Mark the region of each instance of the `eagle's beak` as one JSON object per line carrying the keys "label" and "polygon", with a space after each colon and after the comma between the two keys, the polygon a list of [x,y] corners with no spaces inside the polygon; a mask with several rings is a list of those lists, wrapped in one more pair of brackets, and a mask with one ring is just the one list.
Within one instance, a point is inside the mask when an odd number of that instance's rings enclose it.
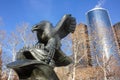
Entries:
{"label": "eagle's beak", "polygon": [[33,32],[38,30],[37,26],[33,26],[32,30],[31,31]]}
{"label": "eagle's beak", "polygon": [[32,30],[30,31],[34,32],[36,30],[32,28]]}

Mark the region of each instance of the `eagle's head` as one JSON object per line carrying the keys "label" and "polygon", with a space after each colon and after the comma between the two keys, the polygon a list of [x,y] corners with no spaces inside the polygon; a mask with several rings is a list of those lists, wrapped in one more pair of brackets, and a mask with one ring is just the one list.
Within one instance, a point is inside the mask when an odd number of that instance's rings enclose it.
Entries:
{"label": "eagle's head", "polygon": [[32,31],[32,32],[36,31],[37,33],[37,37],[39,41],[42,40],[47,40],[48,37],[51,30],[50,29],[52,25],[49,21],[41,21],[41,22],[33,26]]}
{"label": "eagle's head", "polygon": [[41,21],[41,22],[37,24],[32,27],[32,32],[36,31],[41,32],[42,32],[50,25],[52,24],[48,21]]}

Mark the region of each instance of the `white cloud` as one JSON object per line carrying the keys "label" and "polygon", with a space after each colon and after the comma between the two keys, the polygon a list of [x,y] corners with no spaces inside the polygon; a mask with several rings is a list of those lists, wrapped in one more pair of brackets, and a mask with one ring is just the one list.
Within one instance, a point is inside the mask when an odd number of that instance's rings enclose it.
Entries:
{"label": "white cloud", "polygon": [[96,4],[95,8],[99,8],[103,6],[105,2],[105,0],[99,0],[97,6]]}

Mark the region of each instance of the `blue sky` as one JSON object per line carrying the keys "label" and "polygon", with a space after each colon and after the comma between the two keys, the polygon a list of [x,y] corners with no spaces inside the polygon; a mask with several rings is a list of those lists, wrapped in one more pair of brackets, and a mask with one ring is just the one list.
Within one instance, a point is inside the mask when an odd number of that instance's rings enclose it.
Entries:
{"label": "blue sky", "polygon": [[[80,23],[85,23],[86,25],[86,18],[85,13],[96,6],[98,4],[99,0],[0,0],[0,29],[3,29],[8,31],[8,32],[13,30],[16,26],[16,25],[21,24],[24,22],[31,24],[29,25],[31,26],[41,21],[42,20],[48,20],[52,22],[54,26],[58,21],[59,21],[64,14],[71,14],[75,17],[76,17],[78,25]],[[103,3],[102,7],[107,9],[108,10],[110,14],[109,13],[112,23],[113,24],[114,24],[120,21],[120,0],[105,0],[104,5]]]}

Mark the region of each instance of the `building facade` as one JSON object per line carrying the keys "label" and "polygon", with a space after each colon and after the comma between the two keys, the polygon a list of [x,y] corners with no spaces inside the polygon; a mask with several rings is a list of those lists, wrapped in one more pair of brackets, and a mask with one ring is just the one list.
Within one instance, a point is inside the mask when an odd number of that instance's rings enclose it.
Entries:
{"label": "building facade", "polygon": [[75,62],[75,63],[79,65],[80,63],[80,66],[86,66],[90,65],[90,57],[89,44],[88,33],[87,26],[85,24],[79,23],[81,24],[77,25],[76,29],[72,36],[72,40],[73,52],[73,58]]}
{"label": "building facade", "polygon": [[113,29],[114,29],[117,40],[119,48],[120,50],[120,22],[116,23],[114,26],[113,24]]}

